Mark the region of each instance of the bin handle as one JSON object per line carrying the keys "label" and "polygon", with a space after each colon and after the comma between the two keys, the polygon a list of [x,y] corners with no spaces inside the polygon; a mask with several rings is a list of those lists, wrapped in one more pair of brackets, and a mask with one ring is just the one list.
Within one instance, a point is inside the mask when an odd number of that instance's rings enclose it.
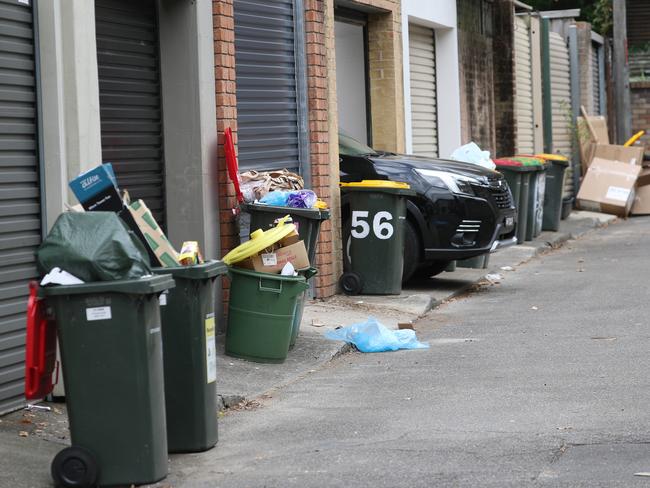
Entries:
{"label": "bin handle", "polygon": [[262,280],[261,276],[259,279],[259,283],[258,288],[260,292],[268,292],[277,294],[281,294],[282,292],[282,285],[283,285],[282,281],[276,281],[280,284],[279,288],[275,288],[264,286],[263,287]]}

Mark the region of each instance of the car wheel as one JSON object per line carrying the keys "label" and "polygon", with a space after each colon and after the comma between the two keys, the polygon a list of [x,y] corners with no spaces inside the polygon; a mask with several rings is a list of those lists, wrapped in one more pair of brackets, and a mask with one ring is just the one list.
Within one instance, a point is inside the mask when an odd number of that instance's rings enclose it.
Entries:
{"label": "car wheel", "polygon": [[418,278],[423,279],[427,279],[435,276],[445,271],[451,262],[452,261],[442,261],[438,260],[429,263],[418,269],[415,274]]}
{"label": "car wheel", "polygon": [[421,247],[419,235],[414,225],[409,220],[405,220],[404,239],[404,257],[403,266],[402,283],[406,283],[414,274],[419,266],[421,253]]}

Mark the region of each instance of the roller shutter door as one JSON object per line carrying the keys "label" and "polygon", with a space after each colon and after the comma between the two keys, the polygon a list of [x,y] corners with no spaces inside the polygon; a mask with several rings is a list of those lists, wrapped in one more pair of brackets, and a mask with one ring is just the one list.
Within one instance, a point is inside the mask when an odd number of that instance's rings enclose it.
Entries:
{"label": "roller shutter door", "polygon": [[435,45],[434,30],[427,28],[409,24],[409,55],[412,135],[413,154],[423,156],[438,157],[437,102],[436,83]]}
{"label": "roller shutter door", "polygon": [[238,136],[238,157],[241,170],[260,169],[268,170],[286,168],[300,168],[299,117],[295,47],[295,25],[293,0],[234,0]]}
{"label": "roller shutter door", "polygon": [[[571,115],[571,99],[570,66],[568,46],[563,37],[553,31],[549,35],[552,118],[552,140],[553,152],[568,157],[572,156],[571,129],[570,121]],[[564,195],[573,195],[573,185],[572,168],[570,165],[566,172]]]}
{"label": "roller shutter door", "polygon": [[534,152],[534,134],[535,128],[533,94],[532,63],[532,54],[530,30],[528,24],[523,17],[515,17],[515,114],[516,134],[515,149],[518,154],[530,154]]}
{"label": "roller shutter door", "polygon": [[164,166],[159,52],[157,14],[154,0],[96,0],[96,29],[101,119],[102,161],[113,163],[120,187],[129,191],[132,200],[143,199],[161,226],[165,226]]}
{"label": "roller shutter door", "polygon": [[42,231],[37,126],[37,99],[32,6],[16,0],[0,0],[0,254],[2,258],[0,262],[0,414],[22,406],[24,402],[24,366],[25,316],[29,280],[38,277],[35,265],[34,251],[41,241]]}

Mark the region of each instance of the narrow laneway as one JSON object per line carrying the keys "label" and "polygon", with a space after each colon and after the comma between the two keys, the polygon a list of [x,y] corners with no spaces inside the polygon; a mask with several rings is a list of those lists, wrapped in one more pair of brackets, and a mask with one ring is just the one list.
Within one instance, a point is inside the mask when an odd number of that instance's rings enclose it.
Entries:
{"label": "narrow laneway", "polygon": [[432,343],[430,350],[375,354],[350,354],[284,389],[272,393],[257,409],[229,413],[220,422],[221,443],[207,454],[172,458],[170,478],[165,482],[175,486],[261,487],[394,486],[642,486],[648,478],[633,477],[635,472],[650,471],[648,372],[650,368],[647,289],[650,262],[647,257],[650,234],[650,219],[636,219],[620,223],[503,275],[505,280],[441,307],[416,324],[419,337]]}

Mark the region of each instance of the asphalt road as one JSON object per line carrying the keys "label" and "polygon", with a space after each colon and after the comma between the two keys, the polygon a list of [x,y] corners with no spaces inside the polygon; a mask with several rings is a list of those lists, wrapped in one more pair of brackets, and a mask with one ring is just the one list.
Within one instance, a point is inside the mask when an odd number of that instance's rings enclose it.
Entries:
{"label": "asphalt road", "polygon": [[419,339],[431,342],[430,350],[372,354],[351,353],[264,399],[258,407],[227,414],[220,422],[220,445],[209,453],[172,457],[170,477],[160,486],[189,487],[399,487],[650,486],[650,478],[634,477],[634,473],[650,470],[650,325],[647,287],[650,274],[650,218],[622,222],[504,274],[501,284],[481,287],[477,292],[440,307],[416,325]]}

